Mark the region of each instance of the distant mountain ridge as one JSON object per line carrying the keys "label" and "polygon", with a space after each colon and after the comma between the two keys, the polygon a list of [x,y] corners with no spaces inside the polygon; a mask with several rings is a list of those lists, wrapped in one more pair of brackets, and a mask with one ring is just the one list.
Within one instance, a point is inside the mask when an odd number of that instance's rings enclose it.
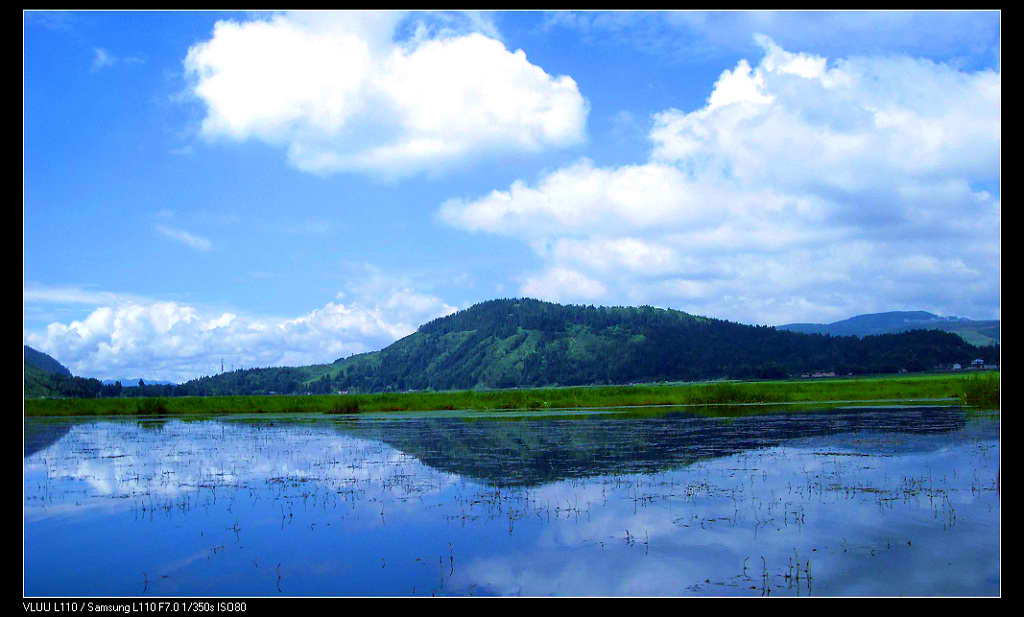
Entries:
{"label": "distant mountain ridge", "polygon": [[889,312],[860,315],[828,324],[812,323],[793,323],[776,326],[778,329],[810,334],[827,334],[833,336],[864,336],[897,333],[917,329],[940,330],[956,334],[971,344],[982,346],[1000,342],[1000,320],[975,320],[959,317],[946,317],[923,311],[893,311]]}
{"label": "distant mountain ridge", "polygon": [[143,378],[131,378],[127,379],[106,379],[102,380],[102,385],[113,385],[119,381],[123,387],[132,387],[137,386],[140,380],[147,385],[177,385],[177,382],[162,380],[151,380]]}
{"label": "distant mountain ridge", "polygon": [[175,388],[175,394],[214,395],[405,391],[610,384],[661,381],[689,381],[724,378],[782,378],[817,371],[860,374],[931,370],[938,365],[967,364],[979,357],[988,363],[999,362],[999,347],[977,347],[949,332],[921,330],[865,337],[806,334],[764,326],[752,326],[655,307],[604,307],[563,305],[527,298],[489,300],[422,325],[418,331],[378,351],[341,358],[331,364],[238,370],[190,381]]}

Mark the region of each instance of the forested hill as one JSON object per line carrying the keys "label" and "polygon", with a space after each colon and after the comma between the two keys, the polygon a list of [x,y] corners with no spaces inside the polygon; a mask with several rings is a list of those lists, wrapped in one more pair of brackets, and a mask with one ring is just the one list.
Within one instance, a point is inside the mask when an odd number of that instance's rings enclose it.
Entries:
{"label": "forested hill", "polygon": [[43,397],[70,397],[74,398],[113,397],[124,395],[133,396],[161,396],[173,394],[173,384],[167,386],[135,385],[143,383],[139,380],[128,384],[137,387],[122,388],[122,382],[104,383],[97,379],[73,376],[70,370],[50,355],[25,345],[24,350],[24,388],[23,393],[26,398]]}
{"label": "forested hill", "polygon": [[24,344],[24,363],[26,367],[31,366],[39,369],[44,372],[54,374],[60,374],[69,377],[73,376],[71,371],[51,356],[28,346]]}
{"label": "forested hill", "polygon": [[62,386],[74,380],[70,370],[50,355],[24,345],[24,395],[29,397],[58,395],[62,393]]}
{"label": "forested hill", "polygon": [[341,359],[330,365],[238,371],[195,380],[177,387],[181,394],[232,394],[357,391],[366,392],[415,389],[464,389],[478,387],[503,388],[525,386],[571,385],[727,378],[778,378],[819,371],[853,374],[929,370],[937,365],[959,363],[965,366],[978,357],[989,363],[998,362],[999,346],[975,347],[952,333],[923,330],[859,338],[796,333],[763,326],[751,326],[652,307],[613,307],[569,306],[529,299],[503,299],[484,302],[421,326],[419,330],[382,350]]}

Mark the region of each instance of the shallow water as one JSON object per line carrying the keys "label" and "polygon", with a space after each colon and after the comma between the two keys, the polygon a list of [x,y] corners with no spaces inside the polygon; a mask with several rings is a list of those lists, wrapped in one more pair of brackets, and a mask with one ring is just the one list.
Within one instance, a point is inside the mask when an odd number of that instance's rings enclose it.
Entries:
{"label": "shallow water", "polygon": [[25,595],[149,596],[532,595],[997,595],[1000,591],[999,414],[950,407],[796,412],[663,410],[648,412],[559,415],[439,414],[128,420],[26,419],[24,469]]}

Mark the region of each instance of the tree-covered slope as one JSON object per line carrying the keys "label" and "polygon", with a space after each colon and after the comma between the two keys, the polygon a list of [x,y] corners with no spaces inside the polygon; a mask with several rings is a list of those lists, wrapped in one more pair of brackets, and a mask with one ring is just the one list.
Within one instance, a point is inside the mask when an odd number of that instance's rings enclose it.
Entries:
{"label": "tree-covered slope", "polygon": [[311,392],[309,383],[330,371],[332,365],[311,365],[299,367],[279,367],[240,369],[192,380],[173,388],[173,395],[221,396],[240,395],[285,394]]}
{"label": "tree-covered slope", "polygon": [[692,380],[725,377],[779,377],[813,371],[881,372],[931,369],[935,364],[959,361],[964,364],[980,352],[956,337],[940,332],[917,332],[864,338],[805,335],[693,316],[679,311],[652,308],[565,306],[533,300],[495,300],[426,324],[416,333],[373,355],[342,361],[332,383],[344,389],[358,390],[491,387],[567,385],[663,380]]}
{"label": "tree-covered slope", "polygon": [[94,397],[103,395],[115,396],[121,392],[121,385],[106,387],[98,379],[73,376],[70,370],[49,355],[24,345],[25,358],[24,367],[24,393],[25,398],[46,397]]}
{"label": "tree-covered slope", "polygon": [[63,385],[73,377],[71,371],[51,356],[25,345],[24,350],[24,395],[28,397],[55,396],[60,395]]}
{"label": "tree-covered slope", "polygon": [[47,373],[56,374],[60,374],[69,377],[73,376],[71,371],[55,359],[47,354],[24,345],[24,363],[26,367],[32,366]]}
{"label": "tree-covered slope", "polygon": [[726,378],[777,378],[817,371],[854,374],[928,370],[939,364],[968,363],[979,356],[989,363],[998,361],[998,347],[976,348],[952,333],[923,330],[859,338],[798,333],[695,316],[680,311],[643,307],[568,306],[528,299],[504,299],[485,302],[423,325],[418,331],[379,351],[337,360],[333,365],[240,371],[183,383],[181,394],[249,394],[272,391],[325,393],[348,390],[364,392],[597,384]]}
{"label": "tree-covered slope", "polygon": [[54,378],[54,374],[47,372],[33,365],[26,363],[24,367],[24,396],[29,397],[33,397],[52,396],[57,394],[56,382]]}
{"label": "tree-covered slope", "polygon": [[[913,372],[956,363],[966,366],[979,357],[987,363],[999,362],[999,345],[976,347],[954,334],[935,329],[858,337],[800,333],[764,326],[751,326],[654,307],[615,307],[569,306],[529,299],[503,299],[484,302],[421,326],[418,331],[379,351],[338,359],[333,364],[239,370],[189,381],[185,384],[128,388],[73,376],[51,357],[26,347],[25,396],[157,396],[278,394],[529,387],[739,378],[781,378],[820,371],[841,374],[889,373],[904,370]],[[40,369],[38,365],[63,368],[68,374]]]}

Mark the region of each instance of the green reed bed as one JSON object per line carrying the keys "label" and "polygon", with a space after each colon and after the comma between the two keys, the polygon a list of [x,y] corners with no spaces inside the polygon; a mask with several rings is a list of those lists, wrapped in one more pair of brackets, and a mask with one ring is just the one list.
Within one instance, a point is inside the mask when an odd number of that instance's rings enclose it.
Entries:
{"label": "green reed bed", "polygon": [[24,401],[27,416],[112,415],[245,414],[310,413],[346,414],[376,411],[547,409],[605,407],[853,401],[892,401],[914,399],[956,399],[965,404],[999,404],[999,372],[987,372],[968,376],[947,374],[744,382],[679,383],[612,386],[558,387],[527,389],[330,395],[256,396],[85,399],[30,399]]}
{"label": "green reed bed", "polygon": [[998,405],[1000,401],[1000,382],[998,373],[994,374],[978,374],[965,379],[961,383],[963,391],[960,396],[967,403],[973,405]]}

